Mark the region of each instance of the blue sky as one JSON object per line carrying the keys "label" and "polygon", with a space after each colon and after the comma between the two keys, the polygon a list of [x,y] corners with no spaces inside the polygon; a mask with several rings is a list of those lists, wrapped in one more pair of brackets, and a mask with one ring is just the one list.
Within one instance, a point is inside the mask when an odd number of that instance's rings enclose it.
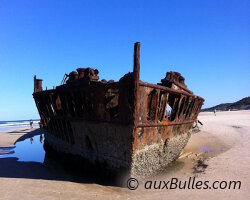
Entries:
{"label": "blue sky", "polygon": [[250,3],[246,0],[198,0],[142,1],[134,0],[130,1],[106,0],[95,1],[91,0],[72,1],[38,0],[30,1],[0,0],[0,120],[8,120],[38,118],[38,114],[32,97],[33,87],[33,78],[35,74],[40,78],[44,79],[43,85],[49,88],[60,84],[64,74],[69,72],[79,67],[89,67],[98,68],[100,72],[100,78],[119,80],[119,78],[132,69],[133,61],[133,42],[141,41],[141,80],[154,83],[160,82],[167,71],[178,71],[185,77],[187,86],[196,94],[204,97],[206,101],[203,107],[208,107],[225,102],[233,102],[249,95],[250,75],[250,27],[249,23]]}

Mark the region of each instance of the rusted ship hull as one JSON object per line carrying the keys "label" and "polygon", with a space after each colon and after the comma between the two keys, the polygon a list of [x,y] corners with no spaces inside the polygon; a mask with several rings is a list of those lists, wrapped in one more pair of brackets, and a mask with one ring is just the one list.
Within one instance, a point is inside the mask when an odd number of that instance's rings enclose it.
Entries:
{"label": "rusted ship hull", "polygon": [[[190,92],[184,83],[184,79],[179,73],[173,72],[167,73],[166,77],[162,79],[161,84],[151,84],[140,81],[140,44],[136,42],[134,52],[134,69],[132,73],[128,73],[117,82],[103,80],[98,82],[98,70],[86,69],[78,69],[78,73],[74,72],[70,73],[67,83],[55,88],[57,89],[42,91],[42,80],[34,78],[34,91],[33,95],[41,118],[41,122],[45,133],[45,138],[49,145],[57,151],[80,156],[92,163],[103,164],[108,170],[117,171],[117,172],[126,170],[129,175],[139,177],[145,177],[154,174],[163,169],[171,162],[177,158],[187,143],[190,136],[193,124],[196,120],[204,100]],[[169,106],[172,108],[171,112],[167,112]]]}

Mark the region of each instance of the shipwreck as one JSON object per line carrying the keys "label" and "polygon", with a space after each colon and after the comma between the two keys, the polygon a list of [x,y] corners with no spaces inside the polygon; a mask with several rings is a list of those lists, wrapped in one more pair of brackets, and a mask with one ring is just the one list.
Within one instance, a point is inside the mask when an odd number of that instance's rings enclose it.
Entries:
{"label": "shipwreck", "polygon": [[65,75],[61,85],[49,90],[43,90],[42,85],[42,80],[34,77],[34,91],[33,95],[41,120],[41,124],[45,134],[45,140],[54,151],[80,156],[94,165],[99,165],[108,170],[117,172],[125,170],[130,176],[137,177],[146,177],[156,173],[164,169],[168,164],[177,159],[190,138],[193,124],[196,120],[204,101],[202,97],[196,96],[189,90],[185,84],[185,79],[177,72],[167,72],[166,77],[161,80],[161,83],[155,84],[144,82],[140,80],[140,42],[134,44],[134,61],[133,72],[127,73],[118,82],[102,80],[99,81],[98,70],[90,68],[78,68],[77,70]]}

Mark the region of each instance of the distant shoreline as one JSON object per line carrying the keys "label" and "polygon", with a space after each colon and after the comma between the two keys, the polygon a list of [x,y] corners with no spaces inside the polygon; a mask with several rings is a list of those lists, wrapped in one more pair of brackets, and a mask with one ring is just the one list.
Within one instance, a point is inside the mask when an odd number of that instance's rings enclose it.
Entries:
{"label": "distant shoreline", "polygon": [[[225,110],[220,110],[216,109],[216,112],[225,112],[238,111],[249,111],[250,109],[239,109]],[[214,112],[214,110],[203,110],[202,108],[201,112]]]}
{"label": "distant shoreline", "polygon": [[232,103],[223,103],[209,108],[205,108],[201,110],[201,112],[212,111],[216,110],[217,111],[228,111],[245,110],[250,110],[250,97],[246,97],[236,102]]}

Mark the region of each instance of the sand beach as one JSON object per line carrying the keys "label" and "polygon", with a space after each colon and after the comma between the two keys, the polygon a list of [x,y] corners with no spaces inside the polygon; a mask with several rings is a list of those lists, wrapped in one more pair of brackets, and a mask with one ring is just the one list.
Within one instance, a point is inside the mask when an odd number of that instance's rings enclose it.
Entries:
{"label": "sand beach", "polygon": [[[123,187],[98,181],[90,176],[87,178],[82,177],[78,179],[68,171],[60,167],[59,163],[51,163],[45,166],[42,162],[20,161],[14,154],[7,157],[0,155],[0,199],[87,199],[186,199],[249,199],[250,195],[248,190],[250,187],[250,157],[249,153],[250,131],[250,111],[229,111],[225,112],[217,112],[216,116],[211,112],[201,112],[198,118],[203,124],[203,126],[199,125],[200,132],[195,131],[181,155],[179,159],[170,166],[161,174],[141,182],[136,190],[130,190],[125,186]],[[180,180],[189,180],[190,177],[195,177],[196,181],[209,181],[210,184],[216,181],[241,181],[240,189],[175,189],[146,189],[144,184],[148,181],[167,181],[174,177]],[[21,128],[19,129],[0,132],[0,148],[18,146],[18,142],[30,140],[30,137],[34,137],[34,141],[42,134],[42,130],[38,129]]]}

